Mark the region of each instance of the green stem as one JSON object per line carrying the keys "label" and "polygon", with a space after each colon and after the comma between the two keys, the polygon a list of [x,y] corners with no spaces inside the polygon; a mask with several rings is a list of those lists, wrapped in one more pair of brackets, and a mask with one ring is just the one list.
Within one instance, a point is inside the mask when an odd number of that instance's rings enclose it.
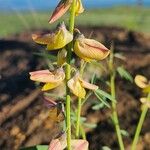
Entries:
{"label": "green stem", "polygon": [[[72,44],[71,42],[68,46],[67,57],[66,73],[66,119],[67,135],[67,149],[70,150],[71,150],[71,119],[70,115],[71,109],[70,103],[71,105],[70,91],[67,85],[67,83],[71,76],[71,69],[70,65],[71,61],[72,49]],[[75,17],[75,10],[76,0],[73,0],[71,7],[70,18],[69,27],[69,31],[73,34],[74,27]]]}
{"label": "green stem", "polygon": [[[76,133],[75,133],[77,140],[79,138],[80,134],[80,117],[81,115],[82,101],[84,99],[78,98],[78,102],[77,111],[77,115],[76,128]],[[80,77],[84,76],[83,75],[84,70],[86,66],[86,62],[83,60],[81,60],[80,71]]]}
{"label": "green stem", "polygon": [[[117,136],[120,149],[120,150],[124,150],[124,146],[123,142],[120,128],[119,123],[118,117],[117,113],[116,102],[112,101],[112,117],[116,132]],[[115,91],[115,73],[112,73],[110,81],[111,81],[111,94],[114,100],[115,98],[116,100]]]}
{"label": "green stem", "polygon": [[76,129],[76,138],[79,138],[80,134],[80,117],[81,113],[82,99],[80,98],[79,97],[78,102],[77,112],[77,116]]}
{"label": "green stem", "polygon": [[80,125],[80,131],[82,138],[82,139],[86,140],[86,134],[84,129],[82,125]]}
{"label": "green stem", "polygon": [[[148,110],[147,104],[146,106],[145,104],[142,110],[140,118],[137,126],[133,141],[132,145],[131,150],[136,150],[136,148],[138,141],[139,137],[142,127],[144,121]],[[150,100],[150,93],[149,93],[147,99],[148,97],[149,102]]]}

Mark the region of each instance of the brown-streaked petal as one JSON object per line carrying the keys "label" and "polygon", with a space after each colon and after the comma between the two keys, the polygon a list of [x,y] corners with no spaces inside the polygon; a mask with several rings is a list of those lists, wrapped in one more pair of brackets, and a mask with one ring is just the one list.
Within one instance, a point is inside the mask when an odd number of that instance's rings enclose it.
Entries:
{"label": "brown-streaked petal", "polygon": [[48,150],[63,150],[62,146],[59,140],[60,139],[56,139],[52,140],[49,146]]}
{"label": "brown-streaked petal", "polygon": [[83,87],[90,90],[94,90],[93,91],[98,89],[98,86],[95,85],[85,81],[80,78],[78,79],[80,80],[82,87]]}
{"label": "brown-streaked petal", "polygon": [[31,72],[29,73],[30,75],[30,79],[34,81],[45,83],[56,83],[64,80],[65,76],[65,74],[63,70],[61,69],[56,70],[55,72],[51,72],[48,70],[43,70]]}
{"label": "brown-streaked petal", "polygon": [[45,35],[37,34],[32,34],[32,38],[36,43],[46,45],[52,42],[54,37],[54,36],[53,32],[52,34],[43,34]]}
{"label": "brown-streaked petal", "polygon": [[89,61],[94,59],[95,60],[101,60],[105,59],[109,54],[110,52],[111,51],[107,49],[104,45],[97,41],[92,39],[87,39],[82,36],[79,37],[75,40],[74,49],[75,54],[86,61]]}
{"label": "brown-streaked petal", "polygon": [[75,140],[77,139],[71,141],[71,148],[74,150],[88,150],[89,143],[87,142],[89,141],[79,139]]}
{"label": "brown-streaked petal", "polygon": [[59,19],[59,18],[65,14],[70,7],[71,5],[72,0],[61,0],[55,9],[49,21],[49,23],[52,23]]}
{"label": "brown-streaked petal", "polygon": [[46,83],[46,82],[50,82],[54,80],[54,75],[48,70],[39,70],[41,71],[36,71],[28,73],[30,74],[30,79],[34,81]]}

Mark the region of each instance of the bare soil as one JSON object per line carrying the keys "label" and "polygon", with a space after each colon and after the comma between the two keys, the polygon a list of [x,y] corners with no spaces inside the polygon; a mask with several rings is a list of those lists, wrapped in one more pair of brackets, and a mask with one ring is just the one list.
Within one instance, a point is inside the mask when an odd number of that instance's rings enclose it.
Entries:
{"label": "bare soil", "polygon": [[[45,63],[42,58],[40,58],[32,54],[42,48],[35,44],[31,39],[31,33],[21,33],[21,34],[12,36],[4,39],[0,39],[0,150],[16,150],[24,146],[28,146],[36,144],[48,144],[51,139],[56,135],[58,130],[59,130],[57,125],[47,119],[48,111],[43,104],[43,97],[41,92],[29,78],[28,71],[43,69]],[[80,30],[84,33],[86,37],[90,36],[97,39],[103,43],[109,48],[112,41],[115,43],[115,50],[124,54],[127,59],[124,64],[128,71],[134,76],[137,74],[143,74],[148,77],[150,77],[150,36],[139,33],[126,30],[127,29],[112,27],[80,27]],[[135,85],[123,80],[118,77],[116,81],[117,83],[117,88],[118,110],[120,119],[121,127],[129,132],[130,136],[128,137],[124,137],[126,149],[129,149],[133,135],[135,130],[135,126],[139,118],[140,112],[140,103],[138,99],[141,95],[140,90]],[[113,149],[111,150],[118,150],[118,146],[116,136],[114,133],[114,128],[109,117],[110,112],[106,109],[98,111],[94,111],[89,109],[85,109],[89,111],[83,112],[91,122],[97,122],[98,126],[94,129],[87,132],[87,138],[90,143],[90,150],[100,150],[105,144]],[[149,111],[143,126],[139,144],[137,150],[150,150],[150,113]],[[55,130],[51,130],[54,128],[55,126]]]}

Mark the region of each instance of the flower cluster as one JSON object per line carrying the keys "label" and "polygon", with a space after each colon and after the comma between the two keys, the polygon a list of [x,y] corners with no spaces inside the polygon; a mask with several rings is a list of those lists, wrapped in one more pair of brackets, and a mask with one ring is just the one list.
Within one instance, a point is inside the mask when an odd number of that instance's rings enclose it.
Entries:
{"label": "flower cluster", "polygon": [[[44,83],[44,85],[42,89],[42,91],[46,91],[54,88],[58,86],[62,83],[65,78],[65,74],[62,68],[62,67],[66,61],[67,50],[66,49],[66,45],[73,41],[74,45],[73,48],[73,52],[79,57],[85,61],[90,62],[88,61],[97,60],[101,60],[105,58],[109,55],[110,52],[104,45],[97,41],[93,39],[89,39],[84,37],[84,35],[79,32],[73,35],[75,35],[75,37],[67,30],[65,25],[63,21],[52,34],[47,34],[42,35],[36,34],[32,34],[32,38],[35,42],[39,44],[46,45],[48,51],[56,50],[58,51],[57,60],[57,64],[60,68],[53,72],[51,72],[48,70],[42,70],[38,71],[30,72],[30,78],[31,80],[40,82]],[[86,88],[92,90],[96,90],[98,87],[85,81],[80,77],[79,73],[76,73],[76,74],[73,78],[68,81],[68,86],[73,94],[81,98],[85,98],[86,93],[84,88]],[[69,8],[71,4],[71,0],[65,0],[67,1],[62,0],[58,5],[51,17],[50,21],[51,23],[55,21],[63,15]],[[84,11],[83,7],[80,0],[77,1],[76,10],[76,15]]]}
{"label": "flower cluster", "polygon": [[[70,66],[71,66],[71,64],[67,64],[68,48],[70,43],[71,47],[69,50],[74,52],[78,57],[86,62],[90,62],[94,60],[102,60],[106,58],[109,54],[110,50],[106,48],[103,44],[93,39],[89,39],[85,37],[80,32],[78,29],[74,29],[74,34],[67,30],[67,29],[64,22],[63,22],[58,25],[56,29],[53,33],[45,34],[34,34],[32,35],[32,39],[37,43],[43,45],[45,45],[47,50],[50,51],[58,51],[57,56],[57,66],[55,70],[54,71],[46,70],[35,71],[28,73],[30,74],[30,78],[31,80],[43,83],[42,91],[47,91],[55,88],[62,84],[65,79],[66,78],[66,85],[75,96],[81,99],[84,99],[86,95],[86,91],[85,89],[93,90],[94,91],[98,89],[98,86],[95,85],[88,82],[83,79],[79,72],[80,71],[75,71],[75,72],[72,76],[72,71],[70,75],[72,77],[68,80],[65,75],[66,73],[63,68],[66,64]],[[73,4],[73,0],[61,0],[54,11],[49,21],[49,23],[53,23],[57,20],[69,10],[72,4]],[[87,141],[83,140],[72,140],[71,146],[72,146],[74,150],[82,147],[83,150],[87,150],[88,149],[88,145]],[[84,9],[81,0],[77,0],[75,1],[74,10],[74,15],[77,16],[84,11]],[[63,149],[61,143],[57,138],[54,142],[53,140],[50,146],[50,150],[53,145],[57,146],[59,147],[55,149]],[[55,113],[57,117],[57,105],[55,105]],[[75,144],[78,142],[79,146]]]}

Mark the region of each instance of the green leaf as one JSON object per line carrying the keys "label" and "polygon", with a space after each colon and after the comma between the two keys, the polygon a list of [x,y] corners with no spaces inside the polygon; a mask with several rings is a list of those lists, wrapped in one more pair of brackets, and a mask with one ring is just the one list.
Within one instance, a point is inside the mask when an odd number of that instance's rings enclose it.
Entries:
{"label": "green leaf", "polygon": [[19,149],[22,150],[48,150],[48,145],[37,145],[35,146],[23,148]]}
{"label": "green leaf", "polygon": [[102,108],[104,108],[105,105],[102,103],[98,104],[97,104],[93,106],[92,107],[93,110],[98,110]]}
{"label": "green leaf", "polygon": [[110,108],[110,107],[109,103],[105,100],[97,93],[96,94],[96,90],[94,93],[98,99],[99,100],[105,105],[109,108]]}
{"label": "green leaf", "polygon": [[126,79],[127,80],[131,82],[133,82],[133,78],[130,73],[126,70],[124,70],[126,69],[122,67],[124,66],[121,66],[117,68],[117,71],[121,77]]}
{"label": "green leaf", "polygon": [[96,79],[96,74],[93,74],[91,81],[92,85],[95,81]]}
{"label": "green leaf", "polygon": [[102,149],[103,150],[112,150],[107,146],[103,146]]}
{"label": "green leaf", "polygon": [[99,89],[98,88],[95,92],[99,95],[103,96],[108,99],[114,102],[116,102],[116,101],[111,95],[104,91]]}
{"label": "green leaf", "polygon": [[91,123],[84,123],[84,126],[88,128],[92,128],[92,129],[97,127],[97,124]]}
{"label": "green leaf", "polygon": [[129,133],[125,130],[121,130],[121,134],[124,136],[128,137],[129,135]]}

